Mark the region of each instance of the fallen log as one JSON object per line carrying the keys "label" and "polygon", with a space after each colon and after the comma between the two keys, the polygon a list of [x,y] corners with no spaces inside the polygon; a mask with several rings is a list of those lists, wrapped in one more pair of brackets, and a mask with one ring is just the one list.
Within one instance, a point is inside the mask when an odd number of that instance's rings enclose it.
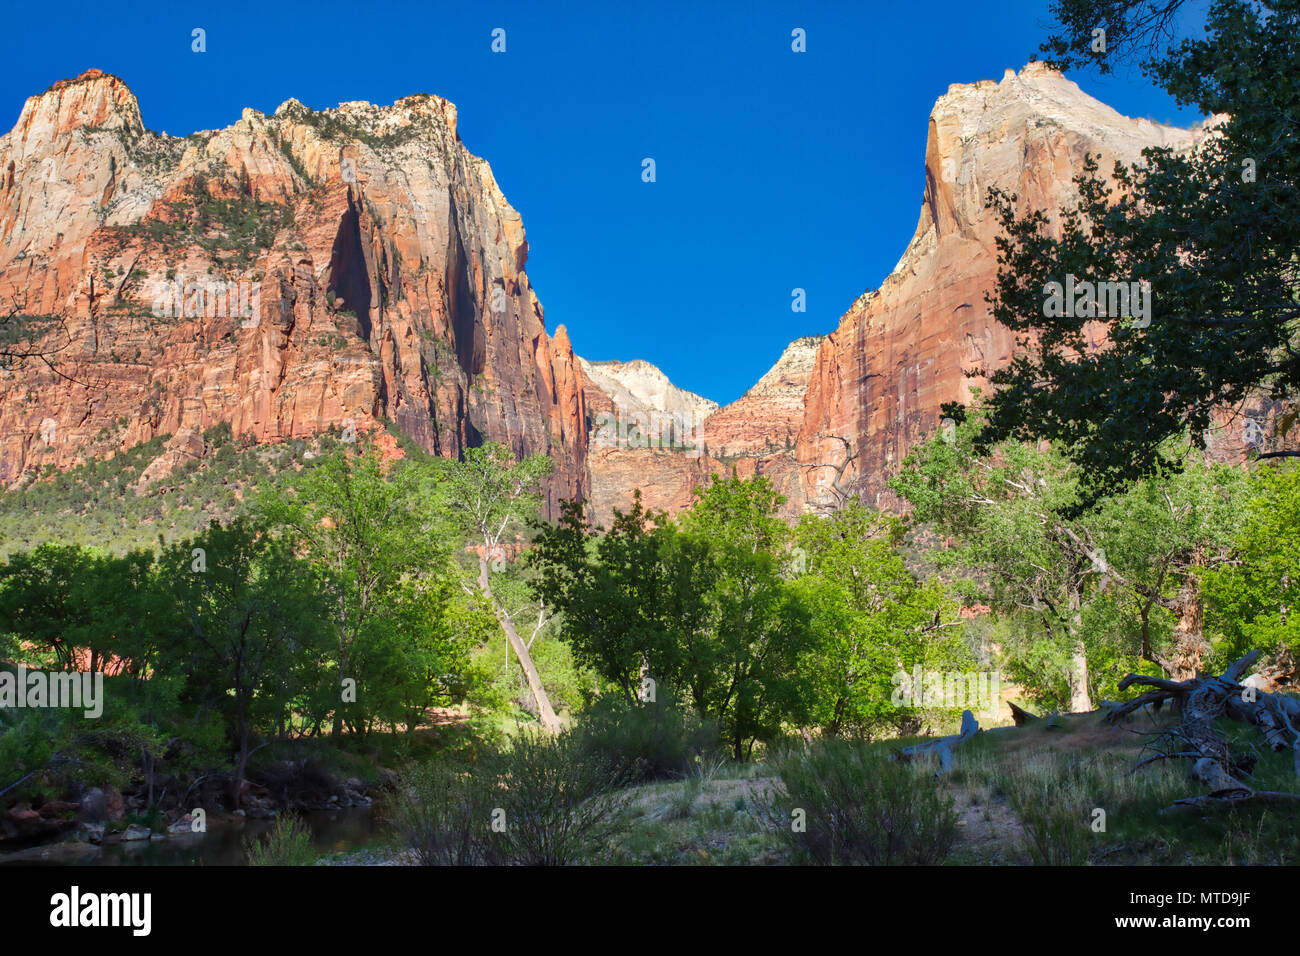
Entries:
{"label": "fallen log", "polygon": [[1169,748],[1141,761],[1134,769],[1161,759],[1192,759],[1191,777],[1209,790],[1207,795],[1179,800],[1162,812],[1175,812],[1190,809],[1227,808],[1300,802],[1300,795],[1256,790],[1240,778],[1250,768],[1241,761],[1234,761],[1224,738],[1215,729],[1213,723],[1222,716],[1256,726],[1271,750],[1293,749],[1296,774],[1300,777],[1300,733],[1297,729],[1300,703],[1241,683],[1242,676],[1259,655],[1253,650],[1231,664],[1221,675],[1199,675],[1184,682],[1130,673],[1118,685],[1121,691],[1137,685],[1154,688],[1129,701],[1115,704],[1107,709],[1102,719],[1113,724],[1142,707],[1172,699],[1181,706],[1181,721],[1158,736],[1169,743]]}
{"label": "fallen log", "polygon": [[970,710],[963,710],[961,726],[958,734],[937,738],[897,750],[892,755],[895,760],[910,761],[913,757],[932,752],[938,756],[940,764],[939,774],[950,771],[953,757],[951,748],[958,745],[974,736],[980,729],[977,721]]}
{"label": "fallen log", "polygon": [[1013,702],[1008,701],[1008,704],[1011,710],[1013,720],[1016,727],[1035,722],[1040,720],[1040,717],[1018,706]]}

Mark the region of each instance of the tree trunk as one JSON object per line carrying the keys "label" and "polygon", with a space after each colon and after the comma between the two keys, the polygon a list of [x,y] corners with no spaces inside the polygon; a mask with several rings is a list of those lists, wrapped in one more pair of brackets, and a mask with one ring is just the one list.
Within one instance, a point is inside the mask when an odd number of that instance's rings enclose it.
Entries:
{"label": "tree trunk", "polygon": [[1182,681],[1194,679],[1200,669],[1203,655],[1211,649],[1202,634],[1203,608],[1198,579],[1190,569],[1176,600],[1175,612],[1177,616],[1177,622],[1173,636],[1173,649],[1168,662],[1171,680]]}
{"label": "tree trunk", "polygon": [[508,614],[497,603],[491,589],[488,574],[488,565],[485,548],[484,554],[479,558],[479,584],[480,588],[489,601],[519,661],[527,679],[531,692],[538,707],[540,724],[549,733],[557,733],[560,729],[560,724],[526,645],[519,636]]}
{"label": "tree trunk", "polygon": [[1088,667],[1085,647],[1081,640],[1076,640],[1072,655],[1072,663],[1069,679],[1071,698],[1071,704],[1070,709],[1072,713],[1085,713],[1094,710],[1088,687]]}
{"label": "tree trunk", "polygon": [[1079,635],[1082,628],[1082,595],[1078,589],[1072,589],[1069,598],[1071,617],[1071,632],[1074,641],[1068,678],[1071,698],[1070,711],[1074,713],[1085,713],[1093,710],[1088,685],[1088,669],[1086,649]]}

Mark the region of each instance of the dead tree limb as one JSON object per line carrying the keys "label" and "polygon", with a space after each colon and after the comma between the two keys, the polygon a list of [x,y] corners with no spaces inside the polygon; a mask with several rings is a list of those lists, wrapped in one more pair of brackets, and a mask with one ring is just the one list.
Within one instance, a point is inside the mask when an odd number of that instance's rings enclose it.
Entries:
{"label": "dead tree limb", "polygon": [[1134,699],[1109,707],[1103,719],[1112,724],[1153,701],[1176,700],[1181,706],[1181,721],[1160,736],[1169,742],[1168,748],[1140,762],[1139,766],[1162,759],[1192,759],[1191,777],[1208,789],[1208,795],[1179,800],[1164,811],[1300,803],[1300,795],[1258,791],[1241,779],[1253,764],[1232,757],[1226,742],[1213,726],[1215,721],[1224,717],[1250,724],[1258,729],[1271,750],[1293,749],[1297,770],[1300,776],[1300,735],[1296,729],[1296,718],[1300,716],[1300,702],[1238,683],[1260,654],[1254,649],[1227,667],[1222,675],[1199,675],[1183,682],[1130,673],[1119,684],[1120,691],[1136,685],[1155,688]]}
{"label": "dead tree limb", "polygon": [[963,710],[961,728],[958,734],[933,739],[895,751],[893,758],[906,762],[923,753],[934,753],[938,756],[940,763],[939,775],[951,769],[952,759],[952,748],[973,737],[980,729],[977,721],[970,710]]}

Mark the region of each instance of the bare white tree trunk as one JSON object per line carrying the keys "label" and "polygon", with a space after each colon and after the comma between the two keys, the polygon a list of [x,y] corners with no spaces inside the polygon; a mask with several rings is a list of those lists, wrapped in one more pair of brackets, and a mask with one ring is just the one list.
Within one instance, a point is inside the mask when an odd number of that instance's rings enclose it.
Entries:
{"label": "bare white tree trunk", "polygon": [[530,690],[538,707],[540,724],[549,734],[560,731],[560,722],[553,708],[527,646],[519,636],[508,613],[496,601],[490,586],[486,548],[479,560],[479,586],[491,604],[512,648],[518,659],[525,674]]}

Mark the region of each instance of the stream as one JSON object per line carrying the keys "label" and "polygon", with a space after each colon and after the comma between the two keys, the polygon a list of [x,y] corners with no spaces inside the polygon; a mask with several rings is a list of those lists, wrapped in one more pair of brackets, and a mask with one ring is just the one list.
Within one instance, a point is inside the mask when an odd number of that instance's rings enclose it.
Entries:
{"label": "stream", "polygon": [[[245,842],[262,834],[274,824],[274,820],[250,820],[241,826],[217,826],[206,833],[171,837],[160,840],[144,840],[107,844],[93,857],[60,861],[71,865],[96,866],[246,866]],[[322,856],[335,852],[353,850],[375,842],[384,829],[369,807],[303,812],[303,818],[312,831],[313,844]]]}

